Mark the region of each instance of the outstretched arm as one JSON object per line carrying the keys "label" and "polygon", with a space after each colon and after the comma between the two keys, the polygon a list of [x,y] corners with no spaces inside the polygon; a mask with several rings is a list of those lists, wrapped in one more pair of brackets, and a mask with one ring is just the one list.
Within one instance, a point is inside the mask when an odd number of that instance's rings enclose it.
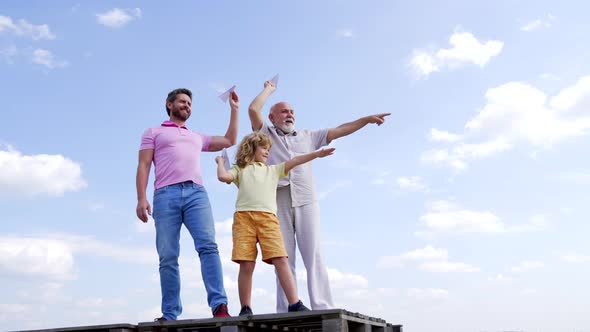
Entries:
{"label": "outstretched arm", "polygon": [[374,123],[380,125],[384,123],[385,117],[390,115],[392,113],[381,113],[360,118],[354,121],[346,123],[334,128],[329,129],[327,136],[327,141],[328,145],[332,140],[354,133],[365,126],[370,123]]}
{"label": "outstretched arm", "polygon": [[310,153],[297,156],[285,162],[285,173],[289,172],[290,170],[299,165],[308,162],[317,158],[322,158],[327,156],[332,155],[336,148],[327,148]]}
{"label": "outstretched arm", "polygon": [[139,151],[139,158],[136,177],[137,202],[136,213],[137,217],[144,223],[148,221],[148,215],[151,215],[151,207],[146,197],[146,191],[149,175],[154,153],[154,149],[145,149]]}
{"label": "outstretched arm", "polygon": [[262,126],[264,121],[261,112],[262,108],[270,95],[275,91],[276,87],[269,81],[265,81],[264,85],[264,89],[257,95],[251,103],[249,107],[249,115],[253,131],[258,131]]}
{"label": "outstretched arm", "polygon": [[230,120],[228,128],[226,134],[223,136],[212,136],[208,151],[220,151],[221,149],[230,147],[236,144],[238,133],[239,106],[239,101],[238,96],[235,92],[232,92],[229,99],[230,105]]}
{"label": "outstretched arm", "polygon": [[224,158],[221,156],[216,156],[215,160],[217,164],[217,176],[219,181],[222,182],[229,184],[234,180],[234,176],[224,168]]}

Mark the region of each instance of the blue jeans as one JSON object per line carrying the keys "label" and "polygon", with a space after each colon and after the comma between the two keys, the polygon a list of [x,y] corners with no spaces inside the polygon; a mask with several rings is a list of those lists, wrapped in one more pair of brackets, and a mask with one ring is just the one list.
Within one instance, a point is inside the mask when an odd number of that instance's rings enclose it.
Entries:
{"label": "blue jeans", "polygon": [[208,304],[211,308],[215,308],[220,304],[227,304],[227,297],[224,289],[221,263],[215,238],[215,231],[212,213],[207,193],[204,187],[189,181],[159,188],[154,193],[153,203],[154,207],[153,213],[156,230],[156,244],[159,257],[159,268],[162,297],[162,308],[163,317],[169,320],[176,320],[183,310],[180,298],[180,280],[178,259],[180,248],[180,232],[182,223],[188,229],[194,241],[195,248],[199,255],[201,266],[201,272],[207,293]]}

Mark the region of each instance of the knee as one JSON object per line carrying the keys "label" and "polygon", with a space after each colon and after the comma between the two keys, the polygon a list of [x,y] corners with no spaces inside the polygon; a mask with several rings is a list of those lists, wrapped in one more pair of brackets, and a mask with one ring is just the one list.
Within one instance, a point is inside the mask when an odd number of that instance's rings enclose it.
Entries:
{"label": "knee", "polygon": [[255,262],[246,261],[242,261],[241,263],[240,261],[240,274],[243,274],[252,275],[254,271],[255,267]]}
{"label": "knee", "polygon": [[179,249],[177,246],[167,245],[163,243],[158,243],[157,250],[159,258],[159,262],[160,266],[178,266]]}
{"label": "knee", "polygon": [[211,254],[218,254],[218,247],[216,243],[212,241],[207,241],[206,243],[202,243],[196,246],[195,248],[199,255],[199,256]]}
{"label": "knee", "polygon": [[288,259],[285,257],[280,257],[276,258],[273,258],[272,260],[272,264],[278,269],[283,268],[287,268],[288,266]]}
{"label": "knee", "polygon": [[164,253],[159,255],[159,264],[160,268],[165,267],[178,267],[178,259],[179,255],[171,252],[167,252],[169,253]]}

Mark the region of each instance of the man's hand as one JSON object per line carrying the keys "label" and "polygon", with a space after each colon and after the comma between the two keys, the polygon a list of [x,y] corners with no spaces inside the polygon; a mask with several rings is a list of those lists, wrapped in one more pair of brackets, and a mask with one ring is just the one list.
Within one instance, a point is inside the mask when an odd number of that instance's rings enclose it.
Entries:
{"label": "man's hand", "polygon": [[271,93],[275,91],[276,89],[275,85],[271,82],[269,81],[265,81],[264,84],[264,89],[269,90]]}
{"label": "man's hand", "polygon": [[391,115],[391,113],[380,113],[382,114],[377,114],[368,116],[366,117],[367,121],[367,123],[373,123],[378,125],[379,126],[385,122],[385,117]]}
{"label": "man's hand", "polygon": [[237,93],[234,91],[231,92],[229,100],[230,102],[230,106],[232,110],[238,110],[239,108],[239,99]]}
{"label": "man's hand", "polygon": [[335,148],[326,148],[328,149],[324,149],[317,151],[317,156],[318,158],[322,158],[327,156],[332,155],[335,150]]}
{"label": "man's hand", "polygon": [[137,216],[142,222],[147,223],[148,219],[148,215],[150,216],[152,215],[151,208],[151,207],[148,201],[144,199],[145,200],[140,200],[137,205],[136,212]]}

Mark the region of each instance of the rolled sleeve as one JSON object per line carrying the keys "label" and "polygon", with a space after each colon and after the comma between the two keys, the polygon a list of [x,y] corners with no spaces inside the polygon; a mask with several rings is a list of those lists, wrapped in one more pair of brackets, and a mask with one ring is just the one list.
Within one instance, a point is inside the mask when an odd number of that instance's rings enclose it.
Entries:
{"label": "rolled sleeve", "polygon": [[313,145],[315,149],[316,150],[327,145],[328,145],[327,138],[329,130],[330,129],[318,129],[320,130],[316,130],[310,131],[310,135],[312,142]]}
{"label": "rolled sleeve", "polygon": [[203,143],[202,145],[202,149],[201,151],[205,152],[209,151],[209,148],[212,138],[211,136],[202,134],[198,134],[201,138]]}

